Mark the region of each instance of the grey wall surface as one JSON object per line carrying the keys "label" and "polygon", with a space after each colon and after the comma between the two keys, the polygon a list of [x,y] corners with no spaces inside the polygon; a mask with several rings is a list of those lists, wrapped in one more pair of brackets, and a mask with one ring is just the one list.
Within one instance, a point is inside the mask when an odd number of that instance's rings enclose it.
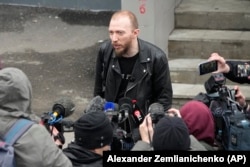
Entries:
{"label": "grey wall surface", "polygon": [[109,10],[116,10],[121,9],[121,1],[119,0],[0,0],[0,4],[20,5],[27,6],[36,6],[43,7],[58,8],[62,8],[80,10],[100,10],[104,11]]}
{"label": "grey wall surface", "polygon": [[122,9],[125,9],[130,10],[135,13],[138,19],[140,31],[140,38],[141,38],[155,44],[156,45],[161,48],[164,52],[168,53],[168,39],[169,35],[172,31],[174,28],[174,11],[181,1],[182,0],[122,0]]}

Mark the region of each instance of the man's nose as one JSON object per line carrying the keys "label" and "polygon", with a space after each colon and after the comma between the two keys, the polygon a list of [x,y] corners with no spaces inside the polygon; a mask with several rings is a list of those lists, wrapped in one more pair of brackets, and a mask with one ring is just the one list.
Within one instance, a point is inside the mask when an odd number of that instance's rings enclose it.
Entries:
{"label": "man's nose", "polygon": [[113,41],[117,41],[118,40],[118,36],[114,33],[115,34],[110,35],[111,40]]}

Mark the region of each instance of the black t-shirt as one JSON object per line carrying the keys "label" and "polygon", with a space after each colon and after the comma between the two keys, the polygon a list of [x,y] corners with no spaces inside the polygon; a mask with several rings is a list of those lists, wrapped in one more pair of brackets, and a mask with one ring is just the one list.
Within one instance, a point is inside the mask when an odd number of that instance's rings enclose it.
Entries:
{"label": "black t-shirt", "polygon": [[121,71],[122,76],[122,80],[119,90],[118,94],[117,99],[118,100],[123,97],[124,97],[124,94],[126,90],[128,83],[129,82],[133,81],[134,79],[131,74],[132,74],[133,69],[136,61],[138,57],[139,53],[138,52],[135,56],[127,58],[123,57],[118,58],[119,63]]}

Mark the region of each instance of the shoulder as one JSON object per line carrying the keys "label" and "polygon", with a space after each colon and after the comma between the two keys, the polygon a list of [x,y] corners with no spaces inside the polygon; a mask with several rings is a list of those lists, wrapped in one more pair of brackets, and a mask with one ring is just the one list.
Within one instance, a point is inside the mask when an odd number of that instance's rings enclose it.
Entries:
{"label": "shoulder", "polygon": [[190,142],[191,140],[190,147],[190,151],[208,151],[196,138],[192,135],[190,135]]}
{"label": "shoulder", "polygon": [[141,140],[140,140],[138,141],[137,141],[132,149],[132,151],[152,151],[153,150],[149,143],[147,143]]}
{"label": "shoulder", "polygon": [[104,50],[110,47],[111,47],[111,40],[107,39],[108,40],[104,40],[100,45],[100,50]]}

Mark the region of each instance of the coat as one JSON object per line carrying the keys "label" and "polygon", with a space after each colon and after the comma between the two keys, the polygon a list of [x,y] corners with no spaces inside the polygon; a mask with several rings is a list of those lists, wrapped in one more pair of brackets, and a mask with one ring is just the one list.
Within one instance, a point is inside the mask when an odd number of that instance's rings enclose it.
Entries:
{"label": "coat", "polygon": [[[144,114],[147,114],[147,112],[149,105],[155,102],[161,103],[164,107],[165,111],[171,108],[172,102],[172,86],[171,81],[168,61],[166,55],[162,50],[155,46],[143,40],[138,39],[139,47],[139,59],[136,61],[131,75],[133,79],[128,84],[125,92],[125,96],[137,101],[137,104]],[[113,102],[117,102],[117,97],[122,78],[121,72],[118,60],[114,54],[112,45],[110,39],[101,45],[97,58],[96,63],[96,72],[95,79],[94,96],[98,95],[104,98],[108,101]]]}
{"label": "coat", "polygon": [[25,167],[72,167],[70,160],[63,154],[62,150],[57,147],[54,142],[52,138],[47,130],[43,125],[39,124],[40,118],[33,114],[31,107],[32,91],[31,84],[27,77],[21,70],[14,68],[3,68],[5,69],[0,70],[0,128],[0,136],[4,135],[13,124],[20,118],[28,119],[35,122],[16,142],[14,145],[14,149],[16,164],[16,166]]}
{"label": "coat", "polygon": [[[243,64],[242,65],[246,63],[250,64],[249,60],[248,62],[238,61],[227,61],[226,63],[229,65],[230,69],[229,73],[225,74],[224,74],[226,78],[234,82],[241,83],[239,84],[248,83],[249,85],[250,81],[247,77],[237,77],[237,73],[238,69],[237,67],[239,64]],[[250,72],[249,70],[248,72]]]}

